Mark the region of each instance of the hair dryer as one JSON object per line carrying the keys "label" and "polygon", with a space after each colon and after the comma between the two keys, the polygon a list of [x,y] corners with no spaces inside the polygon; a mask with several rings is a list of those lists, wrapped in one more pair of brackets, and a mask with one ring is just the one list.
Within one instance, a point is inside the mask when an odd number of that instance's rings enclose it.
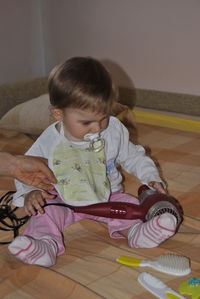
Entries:
{"label": "hair dryer", "polygon": [[[177,228],[183,220],[183,210],[178,200],[171,196],[170,195],[158,193],[157,191],[149,189],[147,185],[141,185],[138,191],[139,199],[140,203],[139,205],[123,202],[110,202],[94,204],[87,206],[73,206],[63,203],[57,203],[55,204],[67,207],[71,209],[77,213],[82,213],[102,217],[120,219],[140,219],[146,221],[156,216],[167,212],[172,214],[176,217],[177,221]],[[44,207],[48,205],[56,205],[53,203],[49,203],[44,205]]]}
{"label": "hair dryer", "polygon": [[[80,213],[88,214],[101,217],[121,219],[140,219],[144,221],[147,221],[157,215],[162,214],[167,212],[172,214],[176,217],[177,221],[177,229],[183,219],[183,212],[182,208],[177,199],[169,195],[159,193],[154,190],[149,189],[147,185],[142,185],[138,190],[139,199],[140,203],[139,205],[123,202],[109,202],[91,205],[87,206],[72,206],[65,203],[52,203],[54,202],[45,203],[44,207],[50,205],[56,205],[63,206],[69,208],[75,212]],[[12,194],[15,193],[11,191],[5,194],[0,200],[0,224],[3,225],[0,230],[9,231],[13,231],[14,237],[18,235],[19,228],[23,225],[29,220],[29,216],[19,218],[15,215],[16,207],[12,210],[10,203],[12,199]],[[8,244],[11,242],[0,242],[0,245],[4,244]],[[6,221],[7,217],[9,219]]]}

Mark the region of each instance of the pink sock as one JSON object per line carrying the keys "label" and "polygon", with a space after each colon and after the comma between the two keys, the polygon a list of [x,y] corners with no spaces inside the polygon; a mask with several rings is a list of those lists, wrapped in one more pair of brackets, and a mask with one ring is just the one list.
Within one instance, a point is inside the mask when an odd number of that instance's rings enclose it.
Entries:
{"label": "pink sock", "polygon": [[48,237],[49,236],[44,236],[42,239],[38,240],[32,239],[31,237],[23,236],[18,236],[20,237],[16,237],[8,247],[9,251],[17,258],[21,260],[25,263],[30,264],[41,265],[39,266],[49,267],[54,265],[56,261],[57,252],[58,250],[56,242]]}
{"label": "pink sock", "polygon": [[128,238],[128,243],[130,247],[141,248],[151,248],[156,247],[170,237],[175,234],[177,222],[175,216],[172,216],[174,215],[167,213],[163,214],[155,217],[148,221],[144,223],[140,221],[134,225],[129,229]]}

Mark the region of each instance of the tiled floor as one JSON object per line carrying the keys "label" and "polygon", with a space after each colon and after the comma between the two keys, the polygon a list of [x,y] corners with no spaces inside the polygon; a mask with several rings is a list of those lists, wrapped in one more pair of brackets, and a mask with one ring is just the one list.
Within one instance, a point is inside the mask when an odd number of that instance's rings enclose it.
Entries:
{"label": "tiled floor", "polygon": [[[116,257],[123,254],[135,257],[148,258],[155,257],[166,252],[172,252],[182,254],[190,257],[192,266],[192,274],[187,277],[178,278],[159,273],[152,270],[147,271],[160,278],[177,291],[180,283],[193,276],[200,277],[200,257],[199,253],[200,243],[200,134],[179,131],[173,129],[137,124],[138,142],[145,146],[151,155],[159,165],[162,174],[167,183],[169,192],[179,199],[184,209],[185,219],[177,234],[158,248],[150,249],[130,249],[125,240],[116,240],[110,239],[105,225],[87,220],[82,221],[72,226],[64,232],[66,251],[62,256],[58,257],[56,265],[50,269],[26,265],[19,262],[9,255],[6,246],[0,246],[0,298],[28,298],[69,298],[74,299],[85,298],[138,299],[149,299],[154,297],[145,291],[137,282],[137,276],[143,270],[119,266],[115,261]],[[0,149],[14,153],[23,153],[33,142],[26,136],[11,132],[0,131]],[[136,179],[125,173],[125,191],[136,195],[140,184]],[[13,188],[13,181],[7,178],[0,178],[0,189],[1,194]],[[5,239],[6,232],[0,231],[0,240]]]}

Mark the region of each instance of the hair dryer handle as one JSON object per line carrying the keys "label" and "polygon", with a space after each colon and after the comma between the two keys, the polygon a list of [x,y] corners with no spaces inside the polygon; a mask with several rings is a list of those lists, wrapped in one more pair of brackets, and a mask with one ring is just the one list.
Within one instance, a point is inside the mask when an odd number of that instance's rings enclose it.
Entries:
{"label": "hair dryer handle", "polygon": [[120,219],[141,219],[145,220],[145,216],[141,209],[139,205],[123,202],[105,202],[107,203],[95,204],[89,206],[79,207],[78,206],[74,207],[74,211],[78,213],[82,213],[102,217]]}

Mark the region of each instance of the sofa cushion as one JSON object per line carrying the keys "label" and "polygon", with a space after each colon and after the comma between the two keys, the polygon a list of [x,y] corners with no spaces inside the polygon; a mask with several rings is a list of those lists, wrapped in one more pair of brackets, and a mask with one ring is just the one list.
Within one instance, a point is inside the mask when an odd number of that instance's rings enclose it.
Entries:
{"label": "sofa cushion", "polygon": [[47,127],[53,122],[55,121],[51,115],[49,109],[50,105],[49,98],[48,94],[44,94],[40,96],[18,105],[13,108],[4,115],[0,121],[0,127],[19,132],[32,135],[39,135]]}
{"label": "sofa cushion", "polygon": [[37,97],[43,94],[47,93],[48,89],[47,84],[47,77],[44,77],[40,78],[36,78],[23,81],[16,82],[0,85],[0,118],[11,109],[17,105],[25,102],[29,100]]}
{"label": "sofa cushion", "polygon": [[[56,120],[51,116],[49,107],[50,109],[49,94],[44,94],[38,97],[27,101],[16,106],[9,111],[4,115],[0,121],[0,128],[3,128],[23,133],[30,135],[33,139],[43,132],[49,125]],[[130,134],[130,139],[135,142],[136,140],[136,135],[135,122],[132,110],[128,109],[126,105],[116,102],[112,110],[112,115],[117,116],[128,129]]]}

